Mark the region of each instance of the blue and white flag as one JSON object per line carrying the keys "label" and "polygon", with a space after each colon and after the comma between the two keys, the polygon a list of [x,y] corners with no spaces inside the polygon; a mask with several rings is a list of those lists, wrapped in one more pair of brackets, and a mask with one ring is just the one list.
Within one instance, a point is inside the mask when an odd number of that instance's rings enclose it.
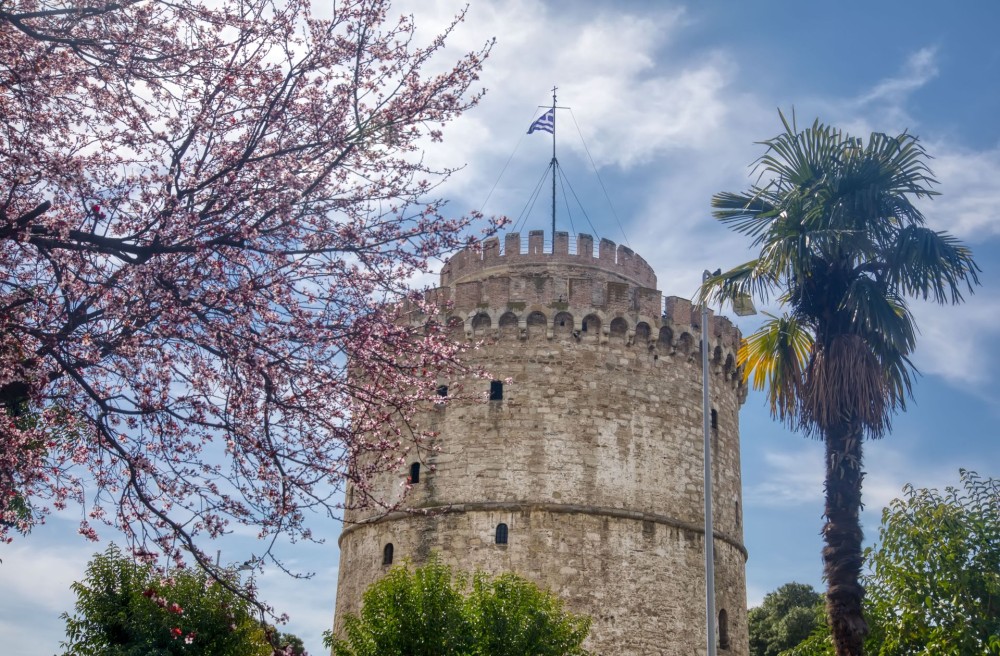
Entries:
{"label": "blue and white flag", "polygon": [[555,124],[555,111],[554,108],[548,110],[531,124],[527,133],[530,134],[536,131],[545,131],[554,134]]}

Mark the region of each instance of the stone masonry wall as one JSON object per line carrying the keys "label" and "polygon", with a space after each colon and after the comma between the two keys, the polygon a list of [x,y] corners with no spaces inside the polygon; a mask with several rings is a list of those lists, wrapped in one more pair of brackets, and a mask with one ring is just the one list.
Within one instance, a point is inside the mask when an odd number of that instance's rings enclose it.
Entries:
{"label": "stone masonry wall", "polygon": [[[454,299],[449,316],[457,338],[480,344],[462,357],[473,368],[482,367],[503,384],[503,400],[486,401],[490,381],[472,378],[441,382],[451,394],[481,396],[482,401],[451,402],[428,409],[418,420],[439,434],[433,447],[410,457],[420,464],[421,477],[401,503],[406,510],[380,516],[372,508],[350,510],[340,540],[341,558],[335,630],[340,629],[344,613],[357,613],[362,592],[388,570],[382,563],[384,546],[393,544],[394,561],[422,562],[433,550],[461,570],[515,571],[560,594],[570,609],[594,618],[588,647],[597,655],[689,654],[704,653],[704,604],[700,313],[687,300],[661,297],[651,271],[639,257],[604,245],[618,256],[597,266],[566,253],[511,257],[515,242],[508,236],[507,255],[488,260],[485,253],[459,253],[445,268],[438,296]],[[740,336],[728,321],[714,317],[710,324],[713,427],[713,471],[717,609],[726,611],[730,643],[720,654],[744,656],[748,653],[737,409],[746,395],[734,362]],[[398,499],[410,470],[378,480],[374,493],[387,500]],[[496,526],[508,525],[508,545],[495,544]]]}

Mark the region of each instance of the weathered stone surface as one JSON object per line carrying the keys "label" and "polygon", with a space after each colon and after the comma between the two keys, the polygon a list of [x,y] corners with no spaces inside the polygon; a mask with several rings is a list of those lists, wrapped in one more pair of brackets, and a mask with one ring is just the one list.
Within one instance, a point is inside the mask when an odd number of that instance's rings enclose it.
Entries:
{"label": "weathered stone surface", "polygon": [[[485,401],[490,381],[473,378],[443,381],[453,393],[481,392],[482,402],[453,402],[425,413],[418,421],[440,433],[433,448],[420,452],[421,476],[397,512],[380,516],[373,508],[349,511],[342,536],[336,630],[345,612],[357,612],[362,592],[387,571],[382,564],[384,545],[392,543],[396,563],[407,557],[417,564],[434,551],[462,570],[515,571],[558,593],[572,610],[594,618],[588,647],[600,655],[685,655],[705,653],[700,316],[688,300],[671,298],[662,303],[651,268],[634,252],[604,239],[595,258],[592,238],[581,234],[575,255],[558,239],[555,254],[542,252],[539,234],[530,235],[528,253],[519,253],[520,237],[508,234],[503,255],[493,240],[479,252],[459,252],[446,265],[436,297],[455,299],[451,317],[462,320],[465,338],[484,342],[463,356],[468,365],[484,368],[504,384],[503,401]],[[717,425],[712,434],[717,608],[726,613],[730,643],[720,654],[747,655],[745,552],[742,542],[738,409],[746,395],[734,363],[740,335],[726,319],[710,318],[711,386]],[[399,499],[409,466],[376,482],[374,493],[385,500]],[[508,526],[508,545],[494,544],[499,523]]]}

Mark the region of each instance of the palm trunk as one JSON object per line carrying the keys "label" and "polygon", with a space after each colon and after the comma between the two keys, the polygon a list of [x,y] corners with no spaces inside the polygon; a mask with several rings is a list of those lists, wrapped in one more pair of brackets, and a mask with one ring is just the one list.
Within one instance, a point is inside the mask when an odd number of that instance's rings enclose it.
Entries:
{"label": "palm trunk", "polygon": [[826,455],[826,496],[823,557],[825,578],[827,582],[827,612],[837,656],[863,656],[863,643],[869,629],[862,612],[863,588],[860,583],[863,534],[860,523],[862,472],[862,429],[855,423],[846,421],[825,431]]}

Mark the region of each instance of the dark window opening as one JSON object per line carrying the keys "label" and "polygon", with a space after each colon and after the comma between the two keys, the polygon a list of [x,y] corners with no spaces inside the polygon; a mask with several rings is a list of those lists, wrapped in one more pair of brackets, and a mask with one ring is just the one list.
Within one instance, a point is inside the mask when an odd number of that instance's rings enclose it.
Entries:
{"label": "dark window opening", "polygon": [[728,615],[726,610],[724,609],[719,611],[718,623],[719,639],[719,648],[727,651],[730,647],[730,640],[728,628]]}
{"label": "dark window opening", "polygon": [[583,332],[587,332],[587,329],[588,323],[585,319],[582,324],[582,330]]}
{"label": "dark window opening", "polygon": [[391,565],[393,562],[394,548],[392,543],[387,543],[383,550],[383,558],[382,565]]}
{"label": "dark window opening", "polygon": [[718,414],[717,410],[713,409],[711,411],[711,428],[717,430],[718,428]]}
{"label": "dark window opening", "polygon": [[436,391],[437,395],[441,397],[447,397],[448,393],[448,385],[439,385]]}
{"label": "dark window opening", "polygon": [[410,469],[409,480],[410,484],[416,484],[420,482],[420,462],[415,462],[411,464]]}
{"label": "dark window opening", "polygon": [[503,385],[502,381],[497,381],[495,380],[490,382],[489,401],[498,401],[503,399]]}
{"label": "dark window opening", "polygon": [[498,544],[502,544],[506,545],[508,542],[508,527],[505,523],[501,523],[496,526],[495,543]]}

